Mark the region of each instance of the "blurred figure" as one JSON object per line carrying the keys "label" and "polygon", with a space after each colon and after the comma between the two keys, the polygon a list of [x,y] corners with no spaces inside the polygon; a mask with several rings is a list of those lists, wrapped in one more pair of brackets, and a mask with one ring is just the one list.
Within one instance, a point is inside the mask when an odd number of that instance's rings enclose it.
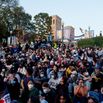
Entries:
{"label": "blurred figure", "polygon": [[28,83],[28,88],[29,92],[28,95],[29,93],[29,98],[32,96],[39,96],[39,91],[35,86],[33,80],[30,80]]}
{"label": "blurred figure", "polygon": [[2,76],[0,74],[0,103],[11,103],[11,100],[10,95],[7,89],[6,85],[3,80]]}
{"label": "blurred figure", "polygon": [[46,99],[48,103],[53,103],[55,99],[55,91],[52,90],[47,82],[44,82],[42,85],[43,92],[45,96],[45,101]]}
{"label": "blurred figure", "polygon": [[69,99],[67,94],[63,93],[59,95],[58,95],[55,101],[55,103],[72,103],[70,99]]}
{"label": "blurred figure", "polygon": [[7,78],[4,79],[5,83],[7,84],[8,90],[10,94],[11,100],[18,100],[20,92],[20,84],[18,82],[17,77],[16,79],[14,70],[11,70],[8,75]]}
{"label": "blurred figure", "polygon": [[86,96],[87,98],[88,89],[84,84],[84,83],[83,79],[79,79],[77,86],[74,87],[74,96],[73,103],[79,103],[77,102],[82,103],[86,103],[87,99]]}
{"label": "blurred figure", "polygon": [[89,97],[87,103],[99,103],[95,98]]}

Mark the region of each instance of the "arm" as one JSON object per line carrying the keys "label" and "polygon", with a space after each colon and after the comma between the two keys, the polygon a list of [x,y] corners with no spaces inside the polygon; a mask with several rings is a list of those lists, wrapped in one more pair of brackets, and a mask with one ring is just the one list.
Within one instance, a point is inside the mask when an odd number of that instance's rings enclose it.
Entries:
{"label": "arm", "polygon": [[82,87],[78,86],[75,86],[74,89],[74,95],[76,95],[80,89]]}

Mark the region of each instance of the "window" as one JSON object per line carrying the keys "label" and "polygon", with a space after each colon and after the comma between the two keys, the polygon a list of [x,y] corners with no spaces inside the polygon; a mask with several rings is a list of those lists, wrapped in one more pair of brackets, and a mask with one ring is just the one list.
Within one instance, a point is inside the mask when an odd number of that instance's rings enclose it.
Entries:
{"label": "window", "polygon": [[55,24],[55,19],[53,19],[53,24]]}

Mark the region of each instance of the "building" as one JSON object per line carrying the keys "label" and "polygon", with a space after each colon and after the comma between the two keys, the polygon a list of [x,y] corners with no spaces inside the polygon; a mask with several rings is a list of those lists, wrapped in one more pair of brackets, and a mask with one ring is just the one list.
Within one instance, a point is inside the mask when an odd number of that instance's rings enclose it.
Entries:
{"label": "building", "polygon": [[65,26],[64,29],[64,33],[62,34],[64,34],[63,38],[69,40],[74,40],[75,33],[75,29],[71,26]]}
{"label": "building", "polygon": [[57,38],[57,30],[61,30],[61,18],[59,16],[55,15],[53,16],[52,17],[52,25],[51,25],[53,37],[55,41]]}
{"label": "building", "polygon": [[[74,40],[75,36],[74,37],[75,31],[75,29],[71,26],[67,26],[61,29],[61,30],[57,30],[57,40],[62,40],[63,37],[63,40]],[[64,30],[62,30],[62,29],[63,29]]]}
{"label": "building", "polygon": [[85,40],[86,38],[90,38],[94,37],[94,30],[85,30],[84,36]]}
{"label": "building", "polygon": [[82,34],[83,35],[85,35],[81,38],[83,39],[90,38],[94,37],[94,30],[91,30],[89,26],[87,31],[87,29],[83,30],[81,27],[80,30]]}

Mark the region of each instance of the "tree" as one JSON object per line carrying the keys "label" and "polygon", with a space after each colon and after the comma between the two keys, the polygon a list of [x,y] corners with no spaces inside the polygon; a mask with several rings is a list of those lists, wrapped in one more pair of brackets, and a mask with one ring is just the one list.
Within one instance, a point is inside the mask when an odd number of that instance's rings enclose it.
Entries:
{"label": "tree", "polygon": [[[19,6],[18,0],[0,0],[0,37],[9,36],[8,34],[10,34],[10,31],[14,32],[12,33],[16,35],[17,33],[17,36],[23,36],[22,34],[26,33],[27,34],[30,36],[34,34],[35,34],[35,28],[34,24],[32,20],[32,16],[30,14],[26,13],[23,7],[21,6]],[[0,39],[2,39],[1,37]]]}
{"label": "tree", "polygon": [[51,28],[52,18],[47,14],[49,13],[40,13],[34,16],[34,24],[36,32],[36,34],[43,36],[49,34],[51,32]]}
{"label": "tree", "polygon": [[27,32],[31,32],[31,29],[33,32],[34,29],[32,21],[32,16],[27,13],[25,13],[24,9],[21,7],[17,7],[15,9],[14,7],[13,13],[14,17],[13,21],[14,25],[13,27],[15,27],[15,29],[22,29]]}
{"label": "tree", "polygon": [[[11,31],[16,31],[15,33],[19,34],[19,37],[23,32],[24,31],[27,33],[33,33],[34,31],[34,26],[32,20],[32,16],[25,12],[24,8],[20,6],[18,6],[18,0],[1,0],[0,3],[1,8],[0,9],[0,24],[4,24],[2,25],[4,26],[0,25],[1,26],[6,28],[1,30],[3,31],[2,32],[1,34],[0,32],[0,36],[1,35],[5,34],[5,32],[6,31],[10,32]],[[4,32],[3,30],[6,30]]]}
{"label": "tree", "polygon": [[13,28],[13,15],[12,14],[13,8],[17,6],[18,4],[18,0],[1,0],[0,3],[0,21],[1,25],[2,23],[7,27],[8,31],[11,31]]}
{"label": "tree", "polygon": [[82,39],[78,41],[78,46],[81,47],[91,47],[95,46],[99,47],[103,47],[103,37],[99,36],[96,37],[87,39]]}
{"label": "tree", "polygon": [[14,7],[18,5],[18,0],[0,0],[0,6],[1,8],[5,8],[8,7],[6,8],[10,7],[8,8]]}

